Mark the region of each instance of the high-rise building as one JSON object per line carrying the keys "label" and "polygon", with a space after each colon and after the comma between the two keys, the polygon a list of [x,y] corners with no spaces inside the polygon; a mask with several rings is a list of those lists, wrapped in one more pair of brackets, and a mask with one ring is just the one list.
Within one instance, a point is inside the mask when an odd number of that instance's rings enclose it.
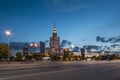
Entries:
{"label": "high-rise building", "polygon": [[83,48],[81,48],[81,55],[83,61],[85,58],[85,49]]}
{"label": "high-rise building", "polygon": [[45,53],[45,42],[40,41],[40,53],[43,54]]}
{"label": "high-rise building", "polygon": [[54,29],[52,35],[52,37],[50,37],[50,54],[56,56],[62,55],[63,54],[63,50],[64,49],[60,48],[60,37],[57,37],[57,33],[56,26],[54,23]]}
{"label": "high-rise building", "polygon": [[29,47],[25,46],[23,48],[23,55],[26,56],[28,55],[28,48]]}

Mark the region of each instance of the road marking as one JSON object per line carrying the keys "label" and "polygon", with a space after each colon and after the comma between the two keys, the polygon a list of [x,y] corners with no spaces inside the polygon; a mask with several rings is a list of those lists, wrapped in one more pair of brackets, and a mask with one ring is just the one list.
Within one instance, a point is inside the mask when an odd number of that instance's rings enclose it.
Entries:
{"label": "road marking", "polygon": [[74,68],[62,70],[55,71],[47,72],[40,73],[32,74],[25,75],[17,76],[10,77],[0,78],[0,80],[4,80],[17,78],[27,77],[32,76],[42,75],[46,74],[55,73],[67,71],[77,70],[82,69],[86,69],[96,67],[94,66],[88,66],[90,67],[78,68]]}
{"label": "road marking", "polygon": [[[80,68],[82,67],[78,68],[74,68],[61,70],[54,71],[48,72],[39,73],[33,74],[29,74],[17,76],[13,76],[9,77],[0,78],[0,80],[12,79],[17,78],[27,77],[32,76],[42,75],[46,74],[55,73],[67,71],[77,70],[82,69],[87,69],[97,67],[93,65],[89,65],[88,67],[84,67]],[[99,68],[101,66],[101,67],[105,65],[101,65],[99,63]],[[111,65],[113,64],[108,64]]]}

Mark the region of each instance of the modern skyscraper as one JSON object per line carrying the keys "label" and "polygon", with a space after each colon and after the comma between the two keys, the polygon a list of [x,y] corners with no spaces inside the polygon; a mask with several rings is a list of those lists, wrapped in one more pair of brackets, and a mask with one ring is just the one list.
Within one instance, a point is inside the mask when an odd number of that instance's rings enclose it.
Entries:
{"label": "modern skyscraper", "polygon": [[52,35],[52,37],[50,37],[50,54],[56,56],[62,55],[63,54],[63,50],[64,49],[60,48],[60,37],[57,37],[57,33],[56,26],[54,23],[54,29]]}
{"label": "modern skyscraper", "polygon": [[45,42],[40,41],[40,53],[43,54],[45,53]]}
{"label": "modern skyscraper", "polygon": [[23,48],[23,55],[26,56],[28,55],[28,48],[29,47],[25,46]]}

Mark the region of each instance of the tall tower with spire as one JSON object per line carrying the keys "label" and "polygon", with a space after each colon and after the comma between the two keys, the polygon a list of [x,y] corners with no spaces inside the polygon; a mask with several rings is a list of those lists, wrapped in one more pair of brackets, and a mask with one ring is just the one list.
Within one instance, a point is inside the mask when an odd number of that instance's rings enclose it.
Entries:
{"label": "tall tower with spire", "polygon": [[53,55],[57,56],[63,54],[61,53],[60,42],[60,37],[57,37],[57,35],[56,24],[54,24],[54,29],[53,30],[52,37],[50,37],[50,54]]}
{"label": "tall tower with spire", "polygon": [[54,26],[52,37],[53,35],[53,37],[57,37],[56,25],[55,23]]}

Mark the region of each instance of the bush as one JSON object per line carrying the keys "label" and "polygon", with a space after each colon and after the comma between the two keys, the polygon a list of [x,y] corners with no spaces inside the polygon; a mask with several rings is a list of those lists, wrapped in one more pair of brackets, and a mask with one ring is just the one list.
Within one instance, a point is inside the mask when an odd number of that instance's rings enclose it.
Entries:
{"label": "bush", "polygon": [[16,60],[18,61],[22,61],[23,56],[21,52],[17,52],[16,55]]}
{"label": "bush", "polygon": [[3,55],[0,55],[0,61],[3,57]]}
{"label": "bush", "polygon": [[7,46],[4,45],[0,43],[0,59],[4,59],[2,58],[7,59],[8,57],[8,50]]}

